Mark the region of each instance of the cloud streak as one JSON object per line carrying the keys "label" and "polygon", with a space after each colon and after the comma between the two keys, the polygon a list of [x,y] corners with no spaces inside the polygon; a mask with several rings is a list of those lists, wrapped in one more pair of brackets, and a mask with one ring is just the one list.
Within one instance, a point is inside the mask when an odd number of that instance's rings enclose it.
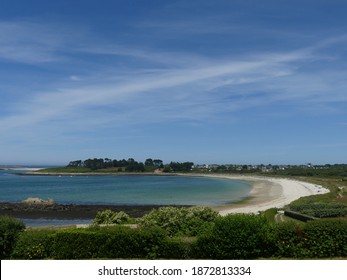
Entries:
{"label": "cloud streak", "polygon": [[[31,94],[22,95],[15,100],[3,100],[6,110],[0,109],[0,129],[3,146],[15,139],[24,147],[44,142],[59,145],[64,142],[97,140],[111,130],[137,135],[131,129],[140,129],[155,126],[170,126],[178,124],[195,125],[214,124],[236,122],[245,115],[257,114],[263,118],[274,116],[278,117],[299,115],[305,117],[317,114],[323,115],[340,113],[342,104],[347,102],[346,92],[347,86],[345,69],[335,68],[339,53],[329,56],[329,47],[344,44],[344,36],[324,39],[320,42],[300,48],[280,52],[276,51],[243,53],[237,57],[227,53],[211,56],[185,50],[158,50],[147,45],[138,48],[117,43],[106,43],[89,36],[79,35],[74,36],[74,32],[82,34],[85,32],[73,31],[68,35],[64,33],[65,28],[61,28],[61,35],[52,35],[51,29],[36,23],[16,23],[0,23],[0,58],[20,64],[30,64],[40,67],[44,64],[48,71],[65,72],[52,82],[44,85],[45,90],[25,89]],[[8,35],[17,30],[14,36],[8,39]],[[113,134],[113,138],[121,137]]]}
{"label": "cloud streak", "polygon": [[[227,111],[243,110],[250,107],[266,105],[272,102],[293,101],[300,102],[314,98],[326,98],[326,86],[325,81],[312,75],[296,75],[293,65],[299,65],[312,59],[313,54],[299,50],[294,52],[259,55],[242,61],[233,60],[206,64],[206,61],[201,62],[198,67],[175,68],[158,70],[152,73],[123,76],[121,82],[111,76],[107,77],[108,82],[101,85],[82,84],[77,87],[69,87],[50,92],[37,93],[35,97],[23,106],[16,107],[19,114],[0,119],[2,129],[27,125],[33,125],[56,119],[67,119],[69,115],[76,115],[76,111],[85,118],[94,107],[109,107],[117,118],[124,118],[131,122],[133,118],[127,118],[135,112],[143,113],[142,121],[151,121],[158,120],[159,115],[166,120],[184,119],[209,118]],[[329,99],[336,102],[346,98],[338,93]],[[249,87],[255,87],[264,93],[253,92]],[[175,60],[181,60],[178,53]],[[141,107],[146,103],[147,109]],[[342,84],[342,88],[345,89],[346,84]],[[144,57],[151,57],[149,53]],[[126,112],[120,108],[127,108]]]}

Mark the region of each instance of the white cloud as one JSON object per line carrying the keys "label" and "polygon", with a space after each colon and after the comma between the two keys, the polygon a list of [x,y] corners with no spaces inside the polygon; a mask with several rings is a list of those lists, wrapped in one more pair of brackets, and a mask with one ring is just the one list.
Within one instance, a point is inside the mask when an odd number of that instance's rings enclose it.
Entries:
{"label": "white cloud", "polygon": [[[55,83],[50,91],[35,92],[34,97],[17,101],[9,111],[16,112],[0,118],[0,131],[5,132],[21,127],[46,128],[53,122],[59,132],[70,131],[78,127],[87,127],[91,122],[94,126],[123,125],[138,123],[189,121],[204,121],[228,114],[228,118],[233,118],[233,113],[253,108],[267,107],[271,104],[290,102],[294,106],[301,107],[305,102],[311,106],[312,102],[325,104],[331,102],[346,102],[346,83],[343,73],[338,75],[334,69],[318,70],[313,69],[311,74],[302,68],[314,61],[321,61],[318,51],[342,40],[335,39],[325,40],[316,46],[285,52],[270,52],[263,54],[244,55],[238,59],[228,56],[209,57],[183,52],[160,51],[143,48],[132,48],[119,45],[95,43],[86,44],[92,40],[79,36],[80,42],[71,38],[75,37],[73,31],[68,37],[63,31],[61,36],[51,33],[51,29],[35,23],[2,23],[0,25],[0,57],[26,63],[52,62],[60,59],[60,53],[64,53],[64,60],[73,60],[69,53],[77,53],[81,55],[107,55],[111,58],[120,57],[125,61],[119,66],[109,63],[93,62],[99,67],[87,71],[79,69],[90,76],[76,75],[79,65],[74,65],[71,75],[65,74],[65,81]],[[69,68],[68,62],[64,67]],[[71,43],[67,49],[67,42]]]}
{"label": "white cloud", "polygon": [[69,57],[64,51],[72,51],[74,48],[79,46],[79,42],[86,40],[86,35],[84,31],[58,24],[50,23],[44,23],[33,21],[0,21],[0,59],[3,59],[16,62],[30,64],[53,63],[60,63]]}
{"label": "white cloud", "polygon": [[82,79],[80,77],[73,75],[69,77],[69,80],[74,81],[79,81]]}
{"label": "white cloud", "polygon": [[[109,82],[103,85],[82,85],[76,88],[64,88],[55,91],[39,93],[22,108],[16,108],[23,113],[1,120],[3,128],[6,121],[9,125],[15,125],[44,122],[80,111],[82,115],[91,108],[97,106],[125,106],[130,110],[136,110],[144,104],[155,111],[165,108],[168,117],[170,111],[175,112],[180,112],[179,118],[194,116],[202,109],[206,116],[224,111],[224,96],[205,89],[214,89],[225,86],[243,85],[267,83],[277,77],[283,63],[283,71],[287,71],[287,63],[306,59],[304,55],[290,53],[288,54],[259,57],[255,60],[243,61],[228,61],[217,64],[211,64],[196,68],[192,67],[183,69],[167,69],[150,74],[138,75],[134,76],[130,75],[121,81]],[[243,106],[248,107],[245,102],[240,102],[236,100],[232,106],[241,110]],[[239,93],[227,92],[226,96],[237,96]],[[71,80],[79,80],[79,77],[71,76]],[[178,117],[176,116],[172,113],[172,118]],[[252,103],[251,99],[246,103]],[[205,106],[200,104],[210,105]]]}

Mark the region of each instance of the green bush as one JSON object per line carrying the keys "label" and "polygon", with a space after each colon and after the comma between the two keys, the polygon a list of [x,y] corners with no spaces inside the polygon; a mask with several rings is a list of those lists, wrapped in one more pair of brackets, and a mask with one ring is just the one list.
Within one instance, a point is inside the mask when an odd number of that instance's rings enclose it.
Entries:
{"label": "green bush", "polygon": [[324,220],[319,220],[311,221],[306,224],[304,228],[303,245],[305,249],[303,257],[314,258],[347,257],[347,221],[340,219],[328,219]]}
{"label": "green bush", "polygon": [[194,207],[190,208],[182,207],[161,207],[161,208],[153,210],[148,214],[143,217],[140,222],[140,225],[145,228],[149,228],[154,226],[158,226],[165,230],[169,236],[181,235],[182,236],[196,236],[202,233],[212,227],[214,220],[220,215],[215,211],[208,207]]}
{"label": "green bush", "polygon": [[261,257],[267,257],[272,255],[273,246],[271,246],[270,233],[271,228],[265,217],[257,215],[236,214],[218,218],[217,218],[214,226],[209,233],[198,238],[194,251],[195,257],[201,258],[224,259],[253,259]]}
{"label": "green bush", "polygon": [[156,258],[160,256],[160,250],[161,246],[166,238],[166,234],[159,228],[147,229],[133,229],[121,227],[116,228],[102,229],[103,234],[106,234],[108,238],[104,245],[101,248],[101,256],[108,258],[133,258],[148,259]]}
{"label": "green bush", "polygon": [[289,222],[277,224],[274,228],[274,243],[276,247],[275,257],[293,258],[297,259],[310,258],[320,258],[343,257],[347,257],[347,222],[341,219],[328,219],[326,220],[314,220],[304,224],[298,224],[293,222]]}
{"label": "green bush", "polygon": [[301,258],[303,254],[303,248],[302,244],[304,233],[304,226],[305,225],[290,221],[289,222],[279,223],[275,224],[272,231],[272,235],[271,239],[273,240],[273,245],[275,246],[275,250],[273,256],[283,258]]}
{"label": "green bush", "polygon": [[105,228],[76,229],[58,230],[34,230],[23,232],[18,241],[12,255],[12,259],[94,259],[103,258],[115,259],[120,258],[153,259],[157,258],[172,259],[183,259],[189,257],[190,248],[191,241],[178,238],[168,238],[165,231],[157,227],[146,229],[133,229],[121,226],[115,226],[117,227]]}
{"label": "green bush", "polygon": [[54,239],[54,234],[57,230],[29,230],[31,231],[26,231],[21,234],[18,240],[11,256],[12,259],[24,259],[28,260],[35,259],[46,259],[51,257],[51,245]]}
{"label": "green bush", "polygon": [[4,259],[9,258],[11,254],[16,242],[18,237],[23,230],[25,229],[25,227],[24,223],[13,218],[9,216],[0,216],[0,259]]}
{"label": "green bush", "polygon": [[52,247],[52,258],[57,259],[84,259],[107,258],[140,258],[142,259],[163,257],[165,252],[164,247],[167,237],[164,231],[159,228],[143,229],[133,229],[121,226],[116,227],[104,228],[78,229],[58,231],[55,235]]}
{"label": "green bush", "polygon": [[118,212],[118,213],[111,210],[105,210],[103,211],[99,211],[93,221],[93,225],[108,224],[121,224],[127,222],[129,219],[129,215],[122,211]]}
{"label": "green bush", "polygon": [[[123,226],[105,227],[93,227],[86,229],[45,230],[34,230],[22,232],[22,227],[16,228],[16,237],[12,243],[6,257],[10,256],[14,259],[115,259],[119,258],[154,259],[246,259],[269,258],[294,258],[294,259],[347,257],[347,220],[337,219],[316,220],[301,224],[289,222],[270,224],[263,215],[236,214],[215,218],[213,222],[201,222],[201,225],[207,225],[207,229],[201,234],[196,237],[180,236],[169,237],[166,229],[162,229],[158,226],[142,227],[135,229]],[[0,229],[6,228],[8,232],[13,233],[8,225],[18,224],[16,220],[12,219],[6,223],[0,219]],[[195,209],[198,213],[202,212],[206,214],[205,220],[213,217],[201,209]],[[196,218],[192,209],[187,215]],[[187,227],[191,226],[187,221],[192,221],[189,217],[185,222]],[[14,233],[6,236],[14,236]]]}
{"label": "green bush", "polygon": [[71,230],[67,230],[57,231],[53,241],[52,248],[51,257],[55,259],[89,259],[98,258],[100,254],[99,253],[100,248],[107,241],[106,236],[98,233],[81,229],[75,229]]}
{"label": "green bush", "polygon": [[307,215],[302,213],[296,212],[289,210],[285,210],[284,213],[285,216],[292,218],[299,221],[305,222],[316,219],[315,217]]}
{"label": "green bush", "polygon": [[175,237],[171,238],[166,238],[161,245],[160,249],[157,256],[163,259],[175,259],[177,260],[188,259],[192,258],[192,248],[195,243],[196,238]]}
{"label": "green bush", "polygon": [[322,201],[315,201],[313,197],[304,197],[292,202],[289,206],[290,210],[294,211],[311,216],[319,218],[334,217],[343,217],[347,215],[347,207],[346,203],[341,203],[333,201],[325,201],[323,198]]}

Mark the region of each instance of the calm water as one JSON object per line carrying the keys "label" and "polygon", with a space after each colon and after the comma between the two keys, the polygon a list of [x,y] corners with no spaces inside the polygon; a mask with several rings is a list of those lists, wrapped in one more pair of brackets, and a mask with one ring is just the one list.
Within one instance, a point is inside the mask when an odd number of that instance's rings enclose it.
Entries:
{"label": "calm water", "polygon": [[172,204],[179,205],[207,205],[211,206],[216,205],[239,201],[248,195],[252,188],[251,184],[240,181],[215,178],[197,177],[159,176],[57,176],[18,176],[15,171],[0,170],[0,201],[5,202],[18,202],[31,197],[38,197],[44,199],[52,198],[55,202],[63,204],[103,204],[130,205],[163,204],[168,205]]}

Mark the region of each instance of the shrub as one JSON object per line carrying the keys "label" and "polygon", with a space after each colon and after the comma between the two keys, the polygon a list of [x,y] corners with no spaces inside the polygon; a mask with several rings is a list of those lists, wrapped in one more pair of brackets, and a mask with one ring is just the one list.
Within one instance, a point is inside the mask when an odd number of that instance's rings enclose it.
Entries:
{"label": "shrub", "polygon": [[306,199],[307,200],[300,199],[296,201],[295,201],[290,204],[290,209],[293,211],[300,212],[300,213],[319,218],[332,217],[342,217],[347,215],[347,205],[344,203],[335,202],[331,201],[327,202],[321,201],[323,202],[318,202]]}
{"label": "shrub", "polygon": [[308,222],[305,226],[304,231],[304,236],[303,244],[305,251],[303,257],[314,258],[347,257],[347,221],[340,219],[327,219],[325,220],[317,220]]}
{"label": "shrub", "polygon": [[13,218],[9,216],[0,216],[0,259],[4,259],[9,258],[15,245],[17,239],[20,234],[25,228],[25,227],[24,223]]}
{"label": "shrub", "polygon": [[276,225],[274,229],[274,240],[276,247],[275,257],[280,257],[300,259],[307,258],[320,258],[343,257],[347,257],[347,222],[341,219],[328,219],[326,220],[316,220],[310,221],[305,224],[299,224],[292,222],[281,223]]}
{"label": "shrub", "polygon": [[94,232],[81,229],[74,229],[72,230],[66,230],[58,231],[55,236],[52,246],[52,250],[51,257],[55,259],[91,259],[99,257],[99,251],[101,246],[107,241],[105,237],[97,232]]}
{"label": "shrub", "polygon": [[166,259],[175,259],[179,260],[186,259],[190,259],[191,257],[192,248],[195,242],[196,238],[190,238],[175,237],[171,238],[165,238],[165,239],[161,245],[158,252],[158,257]]}
{"label": "shrub", "polygon": [[11,256],[12,259],[24,259],[28,260],[35,259],[45,259],[50,258],[51,254],[51,245],[54,239],[54,234],[57,230],[29,230],[31,231],[26,231],[21,234],[18,240]]}
{"label": "shrub", "polygon": [[122,211],[118,212],[114,212],[111,210],[105,210],[103,211],[99,211],[93,221],[93,225],[108,224],[119,224],[127,222],[129,219],[129,215]]}
{"label": "shrub", "polygon": [[316,219],[315,217],[300,213],[288,210],[286,210],[285,212],[284,210],[284,215],[300,221],[305,222]]}
{"label": "shrub", "polygon": [[102,257],[113,258],[139,258],[143,259],[150,258],[155,258],[160,255],[159,250],[167,235],[159,228],[145,229],[135,229],[120,227],[115,227],[117,228],[101,229],[102,233],[107,235],[107,240],[100,249]]}
{"label": "shrub", "polygon": [[133,229],[121,226],[115,226],[117,227],[103,228],[78,229],[59,231],[56,233],[52,247],[52,258],[59,259],[84,259],[107,258],[141,258],[141,259],[162,257],[168,252],[165,249],[167,245],[165,242],[167,237],[164,231],[159,228],[143,229]]}
{"label": "shrub", "polygon": [[224,259],[253,259],[261,257],[267,257],[271,255],[273,249],[270,245],[269,233],[271,228],[264,217],[255,215],[237,214],[221,217],[216,219],[215,224],[210,233],[199,237],[195,246],[194,251],[195,257],[201,258]]}
{"label": "shrub", "polygon": [[295,258],[300,258],[303,254],[302,242],[304,233],[304,225],[296,223],[292,221],[281,223],[275,224],[273,228],[272,234],[272,238],[275,248],[274,257]]}
{"label": "shrub", "polygon": [[158,226],[165,230],[169,236],[181,235],[194,236],[200,234],[212,226],[213,222],[219,214],[215,211],[208,207],[194,207],[190,208],[180,207],[161,207],[161,208],[153,210],[148,214],[143,217],[140,222],[140,226],[147,228],[155,226]]}

